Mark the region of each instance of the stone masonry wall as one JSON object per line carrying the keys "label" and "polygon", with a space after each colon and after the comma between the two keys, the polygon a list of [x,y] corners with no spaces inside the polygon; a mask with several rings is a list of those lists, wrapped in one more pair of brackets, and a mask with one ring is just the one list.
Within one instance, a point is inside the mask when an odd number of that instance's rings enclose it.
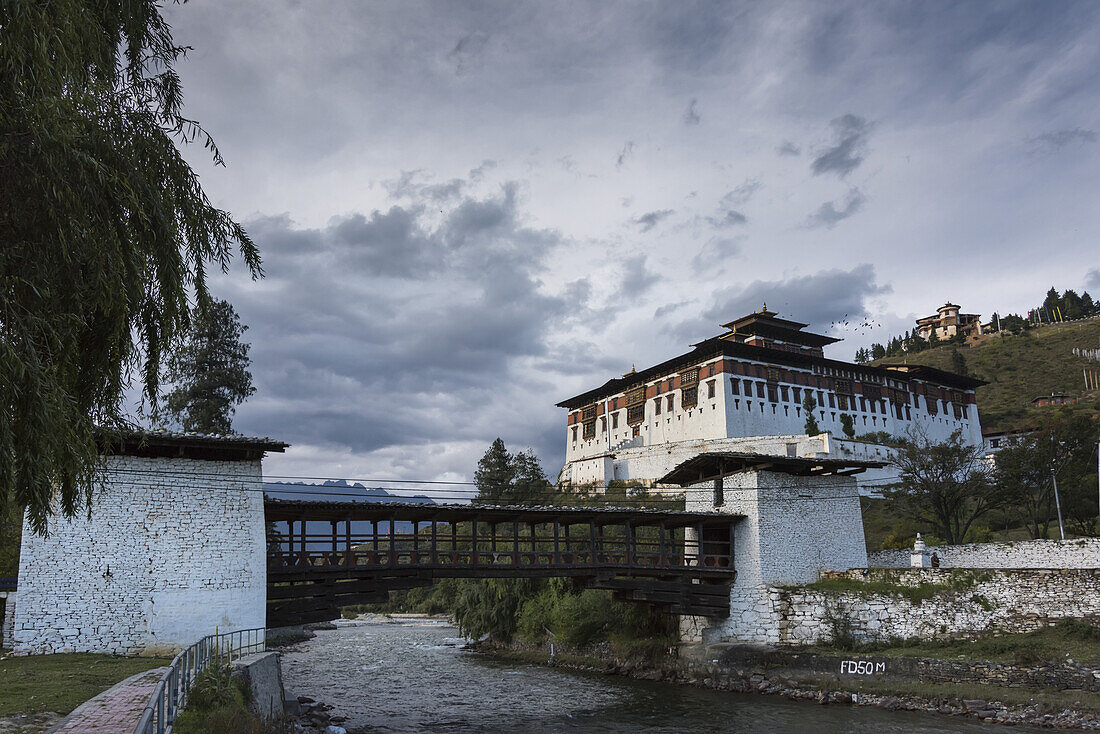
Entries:
{"label": "stone masonry wall", "polygon": [[[842,583],[832,588],[813,585],[772,589],[778,600],[775,606],[780,618],[780,644],[803,645],[832,638],[834,620],[847,627],[858,640],[869,641],[916,637],[928,639],[991,631],[1026,632],[1063,617],[1100,617],[1100,569],[1041,569],[969,571],[942,569],[875,570],[866,575],[861,570],[827,574]],[[939,587],[931,598],[920,600],[908,596],[901,587],[918,587],[923,584]],[[865,591],[858,587],[871,583]]]}
{"label": "stone masonry wall", "polygon": [[16,598],[16,592],[0,592],[0,601],[3,601],[3,617],[0,623],[0,648],[9,648],[12,646],[14,626],[14,621]]}
{"label": "stone masonry wall", "polygon": [[215,461],[117,456],[107,458],[107,480],[94,499],[90,516],[82,513],[71,519],[51,518],[46,538],[31,534],[26,522],[22,544],[14,636],[16,653],[103,652],[122,654],[167,654],[219,629],[223,631],[264,627],[266,598],[265,531],[260,461]]}
{"label": "stone masonry wall", "polygon": [[[1072,568],[1100,569],[1100,538],[1088,538],[1062,541],[1046,540],[988,543],[927,547],[928,554],[937,553],[941,568],[1039,569]],[[910,568],[910,550],[906,548],[875,551],[867,555],[870,568]]]}

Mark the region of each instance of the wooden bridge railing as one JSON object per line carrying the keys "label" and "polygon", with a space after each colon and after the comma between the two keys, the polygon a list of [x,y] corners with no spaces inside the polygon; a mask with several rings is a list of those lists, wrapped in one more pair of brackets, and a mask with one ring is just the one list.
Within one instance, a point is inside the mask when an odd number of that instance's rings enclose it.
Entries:
{"label": "wooden bridge railing", "polygon": [[[334,604],[337,595],[343,604],[377,600],[388,589],[409,587],[402,579],[415,579],[414,585],[445,577],[534,577],[573,576],[627,595],[641,592],[639,582],[622,579],[650,579],[646,598],[669,599],[720,595],[716,588],[700,586],[731,581],[734,573],[733,528],[739,517],[722,514],[606,508],[504,507],[379,503],[344,503],[267,500],[268,533],[269,616],[273,601],[299,599],[295,606],[280,602],[281,611]],[[323,601],[301,602],[302,597],[324,597]]]}
{"label": "wooden bridge railing", "polygon": [[[492,525],[475,535],[457,524],[446,524],[441,534],[439,525],[429,524],[431,531],[424,533],[418,521],[413,532],[348,532],[346,525],[355,521],[333,522],[331,532],[306,532],[309,521],[293,522],[269,552],[269,570],[274,572],[315,571],[356,567],[360,569],[397,570],[404,568],[458,569],[462,568],[541,569],[610,567],[675,571],[690,569],[731,569],[732,563],[729,542],[706,541],[701,554],[695,541],[684,541],[683,534],[671,529],[632,526],[633,536],[609,533],[607,527],[600,527],[598,533],[584,536],[568,533],[573,528],[560,525],[542,532],[540,526],[501,535]],[[657,537],[639,536],[645,530],[652,530]]]}

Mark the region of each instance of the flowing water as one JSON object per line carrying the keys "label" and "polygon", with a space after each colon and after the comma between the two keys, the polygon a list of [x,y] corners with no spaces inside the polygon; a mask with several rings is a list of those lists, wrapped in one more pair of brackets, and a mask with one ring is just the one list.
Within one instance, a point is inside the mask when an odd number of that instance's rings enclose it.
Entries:
{"label": "flowing water", "polygon": [[707,732],[829,734],[924,734],[973,733],[998,734],[1011,729],[931,714],[790,701],[781,697],[738,694],[659,682],[637,681],[621,677],[586,674],[500,661],[460,649],[464,643],[455,628],[435,620],[416,619],[397,622],[340,621],[338,630],[317,632],[317,638],[297,645],[283,654],[283,676],[288,693],[306,695],[334,706],[333,714],[349,717],[343,725],[352,731],[403,732],[597,732],[622,733]]}

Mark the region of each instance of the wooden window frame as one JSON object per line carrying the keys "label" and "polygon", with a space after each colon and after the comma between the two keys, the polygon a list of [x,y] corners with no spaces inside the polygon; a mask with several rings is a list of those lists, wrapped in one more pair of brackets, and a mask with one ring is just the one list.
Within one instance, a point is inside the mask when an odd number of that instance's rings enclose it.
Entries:
{"label": "wooden window frame", "polygon": [[681,404],[684,409],[694,409],[698,404],[698,384],[682,388],[681,393]]}

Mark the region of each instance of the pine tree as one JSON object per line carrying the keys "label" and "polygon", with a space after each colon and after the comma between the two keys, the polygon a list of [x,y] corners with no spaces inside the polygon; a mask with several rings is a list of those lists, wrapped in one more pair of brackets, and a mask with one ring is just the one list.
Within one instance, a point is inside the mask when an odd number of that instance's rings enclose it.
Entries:
{"label": "pine tree", "polygon": [[487,503],[499,502],[510,493],[514,476],[514,471],[511,454],[507,450],[503,440],[497,437],[479,461],[474,477],[475,484],[478,490],[478,500]]}
{"label": "pine tree", "polygon": [[1061,316],[1066,320],[1072,320],[1081,318],[1086,315],[1083,306],[1083,299],[1073,289],[1067,289],[1062,296]]}
{"label": "pine tree", "polygon": [[513,476],[512,488],[509,499],[509,504],[544,504],[551,488],[543,469],[532,449],[514,455],[511,464]]}
{"label": "pine tree", "polygon": [[1061,299],[1056,289],[1052,286],[1047,293],[1042,306],[1043,314],[1044,321],[1055,322],[1058,318],[1058,309],[1061,305]]}
{"label": "pine tree", "polygon": [[1082,310],[1085,316],[1095,316],[1100,310],[1089,293],[1086,291],[1081,295],[1082,303]]}
{"label": "pine tree", "polygon": [[248,355],[250,345],[240,340],[248,327],[242,324],[234,309],[226,300],[215,300],[203,307],[196,308],[191,328],[180,346],[169,357],[165,378],[176,387],[167,394],[164,403],[165,413],[179,423],[185,431],[209,434],[232,434],[231,421],[236,407],[255,392],[249,367],[251,361]]}
{"label": "pine tree", "polygon": [[474,478],[478,491],[476,502],[482,504],[498,504],[507,505],[518,504],[535,505],[545,503],[551,486],[534,452],[529,450],[513,454],[509,453],[502,439],[497,437],[479,461]]}
{"label": "pine tree", "polygon": [[964,356],[959,351],[957,347],[953,347],[951,353],[951,359],[952,371],[963,376],[971,376]]}
{"label": "pine tree", "polygon": [[871,349],[871,355],[874,360],[880,359],[886,356],[886,351],[882,344],[874,343]]}
{"label": "pine tree", "polygon": [[854,360],[856,364],[864,364],[868,363],[871,359],[870,352],[866,348],[862,348],[857,349]]}
{"label": "pine tree", "polygon": [[806,390],[804,400],[802,406],[806,416],[804,427],[805,433],[810,436],[817,435],[821,432],[813,412],[817,408],[817,404],[810,390]]}

